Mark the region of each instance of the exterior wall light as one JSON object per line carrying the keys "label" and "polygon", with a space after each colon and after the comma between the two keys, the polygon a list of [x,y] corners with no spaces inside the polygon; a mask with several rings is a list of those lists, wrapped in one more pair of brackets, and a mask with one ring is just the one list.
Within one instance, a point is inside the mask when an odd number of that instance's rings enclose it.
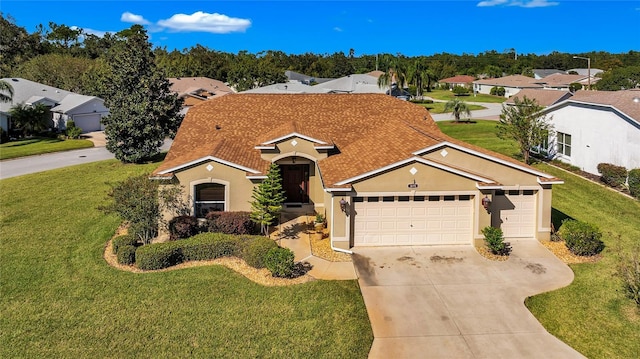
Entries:
{"label": "exterior wall light", "polygon": [[341,211],[345,213],[345,215],[347,211],[347,207],[348,203],[343,197],[339,202]]}
{"label": "exterior wall light", "polygon": [[490,209],[491,201],[486,194],[482,201],[481,200],[482,205],[487,212],[487,213],[491,213]]}

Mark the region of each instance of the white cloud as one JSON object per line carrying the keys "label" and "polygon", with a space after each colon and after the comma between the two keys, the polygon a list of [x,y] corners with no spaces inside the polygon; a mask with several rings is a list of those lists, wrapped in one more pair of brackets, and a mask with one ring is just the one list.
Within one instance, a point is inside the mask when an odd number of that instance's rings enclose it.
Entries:
{"label": "white cloud", "polygon": [[158,21],[158,25],[171,30],[181,32],[203,32],[218,33],[222,34],[234,32],[243,32],[252,24],[249,19],[234,18],[221,14],[216,13],[210,14],[199,11],[190,15],[184,14],[176,14],[168,19]]}
{"label": "white cloud", "polygon": [[97,30],[86,28],[83,29],[86,34],[89,34],[94,35],[100,37],[104,37],[107,32],[114,34],[116,32],[112,31],[105,31]]}
{"label": "white cloud", "polygon": [[338,27],[334,27],[333,30],[337,32],[342,32],[343,30],[342,28]]}
{"label": "white cloud", "polygon": [[532,0],[528,1],[510,0],[485,0],[487,1],[482,1],[477,4],[478,7],[489,7],[502,5],[519,7],[528,8],[546,7],[559,5],[559,2],[557,2],[546,0]]}
{"label": "white cloud", "polygon": [[143,17],[144,16],[134,14],[129,12],[124,12],[121,16],[121,21],[131,23],[143,25],[148,25],[151,23]]}

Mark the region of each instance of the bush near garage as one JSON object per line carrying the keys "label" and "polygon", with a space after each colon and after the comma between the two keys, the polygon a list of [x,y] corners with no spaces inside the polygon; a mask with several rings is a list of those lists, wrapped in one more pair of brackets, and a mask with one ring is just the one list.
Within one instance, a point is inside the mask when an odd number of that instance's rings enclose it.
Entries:
{"label": "bush near garage", "polygon": [[640,199],[640,168],[636,168],[629,171],[628,176],[628,185],[630,193],[633,197]]}
{"label": "bush near garage", "polygon": [[564,240],[567,247],[573,254],[581,256],[591,256],[600,253],[604,248],[604,244],[601,240],[602,234],[596,226],[589,223],[573,220],[564,220],[558,233]]}
{"label": "bush near garage", "polygon": [[168,222],[168,227],[170,238],[173,241],[192,237],[196,235],[200,232],[200,225],[198,220],[195,216],[183,215],[175,217]]}
{"label": "bush near garage", "polygon": [[295,267],[294,258],[294,253],[287,248],[278,247],[276,248],[272,248],[267,254],[265,258],[265,265],[271,272],[274,277],[278,277],[287,278],[292,277],[293,272]]}
{"label": "bush near garage", "polygon": [[239,212],[209,212],[206,216],[206,225],[209,232],[216,232],[228,234],[243,235],[255,235],[259,234],[259,230],[254,222],[251,220],[249,212],[237,211]]}
{"label": "bush near garage", "polygon": [[600,163],[596,166],[598,171],[601,175],[602,182],[613,188],[618,188],[622,187],[625,183],[627,179],[628,172],[626,168],[622,166],[618,166],[613,164],[607,163]]}
{"label": "bush near garage", "polygon": [[265,259],[268,252],[272,249],[278,247],[275,241],[266,237],[257,236],[257,237],[247,240],[241,253],[241,257],[244,259],[247,264],[255,268],[265,268]]}
{"label": "bush near garage", "polygon": [[505,242],[503,233],[501,229],[499,228],[489,226],[482,229],[482,232],[485,238],[484,238],[488,248],[493,254],[498,255],[504,256],[509,255],[511,251],[511,247],[509,242]]}

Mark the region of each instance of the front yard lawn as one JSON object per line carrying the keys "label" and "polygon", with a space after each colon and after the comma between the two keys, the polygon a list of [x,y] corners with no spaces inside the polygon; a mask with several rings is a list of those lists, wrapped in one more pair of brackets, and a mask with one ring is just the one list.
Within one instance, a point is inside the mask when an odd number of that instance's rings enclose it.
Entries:
{"label": "front yard lawn", "polygon": [[[575,274],[575,280],[570,286],[551,292],[526,299],[527,306],[548,331],[589,358],[640,358],[640,313],[631,300],[626,298],[619,281],[614,275],[616,262],[615,253],[616,248],[627,250],[640,243],[640,202],[623,196],[601,186],[541,162],[534,167],[563,179],[566,184],[554,186],[552,203],[555,213],[597,225],[602,231],[606,247],[602,254],[602,259],[595,263],[574,264],[570,265]],[[474,125],[455,125],[439,123],[442,130],[453,137],[509,155],[513,152],[496,137],[487,121],[479,121]]]}
{"label": "front yard lawn", "polygon": [[[435,114],[440,114],[445,113],[444,108],[446,103],[442,102],[435,102],[433,103],[428,103],[422,104],[418,103],[416,104],[422,106],[428,109],[430,113]],[[487,108],[479,105],[469,104],[467,104],[468,107],[470,111],[472,111],[485,109]],[[453,111],[446,111],[447,113],[451,113]]]}
{"label": "front yard lawn", "polygon": [[437,100],[450,101],[457,97],[467,102],[475,102],[496,103],[500,103],[504,102],[507,98],[500,96],[488,95],[479,93],[474,96],[472,92],[467,96],[456,96],[452,91],[444,90],[434,90],[431,92],[425,92],[424,96],[430,97]]}
{"label": "front yard lawn", "polygon": [[9,142],[0,145],[0,160],[4,160],[8,159],[40,154],[86,148],[93,147],[93,143],[88,140],[63,140],[55,138],[39,137]]}
{"label": "front yard lawn", "polygon": [[114,160],[72,167],[0,181],[0,289],[0,358],[66,358],[70,357],[123,358],[209,357],[224,358],[257,357],[331,357],[367,358],[373,337],[366,310],[356,281],[316,281],[290,287],[263,287],[223,266],[196,267],[180,270],[140,274],[120,271],[109,266],[102,257],[105,245],[119,224],[117,217],[107,216],[95,208],[104,203],[109,182],[116,182],[130,176],[149,172],[158,165],[123,165]]}

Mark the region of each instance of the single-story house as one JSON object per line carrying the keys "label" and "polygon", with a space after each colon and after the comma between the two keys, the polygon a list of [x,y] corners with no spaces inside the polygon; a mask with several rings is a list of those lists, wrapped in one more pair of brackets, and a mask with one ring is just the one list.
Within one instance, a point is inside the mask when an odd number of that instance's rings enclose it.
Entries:
{"label": "single-story house", "polygon": [[188,108],[196,104],[209,99],[220,97],[233,92],[233,90],[221,81],[205,77],[177,77],[168,79],[171,84],[170,90],[178,95],[178,97],[183,99],[183,107]]}
{"label": "single-story house", "polygon": [[42,103],[50,109],[52,121],[51,126],[60,130],[65,130],[67,120],[73,120],[76,126],[81,128],[84,133],[103,130],[104,128],[100,121],[109,114],[109,110],[104,105],[104,100],[98,97],[81,95],[68,91],[20,78],[3,78],[2,80],[10,84],[14,92],[12,101],[7,103],[0,103],[0,125],[5,132],[12,128],[11,123],[10,109],[19,104],[33,105]]}
{"label": "single-story house", "polygon": [[251,89],[244,91],[239,92],[242,93],[252,93],[259,94],[257,93],[268,94],[292,94],[315,93],[328,93],[330,90],[320,89],[315,86],[312,86],[301,82],[295,81],[290,81],[287,83],[278,83],[261,87]]}
{"label": "single-story house", "polygon": [[285,75],[289,81],[293,81],[308,85],[320,84],[329,81],[334,79],[332,78],[320,78],[312,76],[307,75],[289,70],[285,70]]}
{"label": "single-story house", "polygon": [[553,74],[566,74],[566,72],[561,70],[555,69],[533,69],[534,78],[537,79],[541,79]]}
{"label": "single-story house", "polygon": [[[284,94],[310,94],[333,93],[384,93],[388,91],[388,87],[384,88],[379,87],[377,83],[378,78],[367,74],[353,74],[336,79],[332,79],[316,85],[311,86],[297,81],[292,81],[285,83],[274,84],[241,92],[243,93]],[[405,94],[394,90],[394,96]]]}
{"label": "single-story house", "polygon": [[442,133],[425,108],[382,94],[234,94],[196,105],[187,114],[164,161],[152,174],[152,178],[184,187],[184,199],[190,201],[193,214],[201,218],[209,211],[249,211],[253,188],[264,179],[271,162],[279,165],[286,197],[283,211],[304,214],[321,213],[325,215],[333,249],[344,250],[357,246],[471,244],[483,237],[481,229],[491,225],[501,228],[507,238],[550,238],[552,186],[562,181],[516,160],[452,138]]}
{"label": "single-story house", "polygon": [[449,89],[453,89],[455,86],[459,86],[467,88],[471,88],[473,82],[476,78],[472,76],[466,75],[456,75],[456,76],[438,80],[438,83],[445,84],[447,85]]}
{"label": "single-story house", "polygon": [[640,167],[640,90],[627,90],[623,91],[578,91],[570,98],[547,108],[542,112],[547,115],[554,127],[555,133],[549,138],[549,148],[550,156],[563,162],[576,166],[585,171],[594,174],[598,174],[597,165],[601,163],[610,163],[631,169]]}
{"label": "single-story house", "polygon": [[544,89],[551,89],[558,90],[569,91],[569,86],[573,83],[578,83],[582,84],[586,88],[590,82],[592,85],[600,80],[592,77],[590,80],[588,76],[569,74],[553,74],[541,79],[535,82],[542,85]]}
{"label": "single-story house", "polygon": [[521,100],[525,97],[536,100],[539,106],[547,107],[565,100],[571,97],[572,93],[568,91],[557,90],[543,89],[523,89],[513,96],[508,99],[503,103],[506,105],[515,105],[515,99],[517,98]]}
{"label": "single-story house", "polygon": [[474,93],[490,94],[492,87],[503,87],[505,90],[505,97],[508,98],[518,93],[520,90],[530,88],[536,89],[544,87],[540,84],[536,82],[540,81],[531,77],[520,75],[511,75],[503,77],[488,79],[484,79],[473,81],[473,87]]}

